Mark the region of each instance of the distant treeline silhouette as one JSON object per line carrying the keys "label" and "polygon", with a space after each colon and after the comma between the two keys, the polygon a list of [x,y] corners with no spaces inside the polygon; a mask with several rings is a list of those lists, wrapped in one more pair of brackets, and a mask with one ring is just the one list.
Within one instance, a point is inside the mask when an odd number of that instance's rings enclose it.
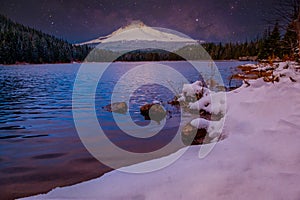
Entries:
{"label": "distant treeline silhouette", "polygon": [[154,49],[140,49],[142,50],[138,50],[132,51],[122,55],[115,60],[116,61],[169,61],[183,60],[185,59],[175,53],[169,52],[164,50]]}
{"label": "distant treeline silhouette", "polygon": [[57,38],[48,34],[43,33],[32,28],[16,23],[4,16],[0,14],[0,64],[12,64],[20,62],[23,63],[65,63],[73,61],[82,61],[87,55],[91,49],[87,46],[76,46],[71,44],[66,41]]}
{"label": "distant treeline silhouette", "polygon": [[81,61],[85,60],[90,61],[106,62],[117,61],[153,61],[176,60],[190,60],[207,59],[209,54],[213,60],[245,59],[249,58],[254,59],[265,59],[278,57],[282,59],[297,59],[299,49],[297,48],[298,42],[296,33],[288,29],[285,34],[281,35],[277,22],[271,31],[271,28],[267,29],[263,35],[250,42],[222,43],[206,43],[199,45],[192,45],[186,46],[173,52],[156,49],[147,49],[137,50],[125,53],[117,52],[101,49],[93,49],[87,45],[79,46],[71,44],[66,41],[14,22],[1,14],[0,16],[0,64],[30,63],[66,63],[74,61]]}

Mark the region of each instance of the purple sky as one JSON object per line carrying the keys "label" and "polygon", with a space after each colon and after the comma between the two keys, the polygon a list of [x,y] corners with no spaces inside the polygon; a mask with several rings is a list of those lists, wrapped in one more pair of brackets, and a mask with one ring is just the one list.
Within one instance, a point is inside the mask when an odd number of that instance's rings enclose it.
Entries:
{"label": "purple sky", "polygon": [[242,41],[254,39],[257,35],[262,33],[266,26],[265,20],[272,15],[271,8],[278,0],[173,0],[141,0],[137,1],[131,0],[39,0],[28,0],[24,1],[16,0],[0,0],[0,13],[5,15],[18,22],[54,35],[74,43],[88,40],[103,36],[108,34],[133,20],[141,20],[148,26],[162,27],[176,30],[188,35],[195,39],[218,42],[238,41]]}

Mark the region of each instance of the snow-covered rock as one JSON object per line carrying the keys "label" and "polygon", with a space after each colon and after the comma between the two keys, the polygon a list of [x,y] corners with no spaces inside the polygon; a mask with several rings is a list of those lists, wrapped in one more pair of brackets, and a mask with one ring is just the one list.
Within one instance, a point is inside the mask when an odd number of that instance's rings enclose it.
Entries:
{"label": "snow-covered rock", "polygon": [[197,93],[198,93],[202,92],[203,88],[203,83],[201,81],[197,81],[191,84],[184,84],[183,87],[182,92],[185,93],[185,96],[193,96]]}
{"label": "snow-covered rock", "polygon": [[203,97],[203,96],[207,96],[209,95],[211,91],[206,87],[205,88],[202,81],[195,81],[194,83],[188,84],[183,84],[182,92],[177,100],[180,102],[184,102],[185,101],[189,102],[193,102]]}
{"label": "snow-covered rock", "polygon": [[203,110],[209,113],[217,115],[220,114],[225,114],[225,107],[226,95],[224,92],[220,92],[214,93],[216,92],[209,92],[212,94],[208,95],[204,95],[202,98],[195,102],[191,103],[189,103],[189,108],[192,110],[199,110],[197,111]]}
{"label": "snow-covered rock", "polygon": [[222,119],[218,121],[211,121],[201,118],[196,118],[190,122],[192,126],[197,128],[198,129],[206,129],[208,134],[210,138],[214,138],[220,136],[220,135],[222,131],[224,121]]}

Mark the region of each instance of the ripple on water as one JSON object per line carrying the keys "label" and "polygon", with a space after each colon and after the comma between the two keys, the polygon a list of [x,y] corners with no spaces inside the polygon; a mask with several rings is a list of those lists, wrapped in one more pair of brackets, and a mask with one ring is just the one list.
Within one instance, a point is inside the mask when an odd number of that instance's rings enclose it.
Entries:
{"label": "ripple on water", "polygon": [[22,138],[28,139],[31,138],[36,138],[49,136],[48,134],[44,134],[30,135],[15,135],[14,134],[10,135],[0,136],[0,140],[7,139]]}
{"label": "ripple on water", "polygon": [[36,156],[31,157],[34,159],[51,159],[61,157],[67,154],[65,153],[51,153],[49,154],[44,154]]}
{"label": "ripple on water", "polygon": [[7,135],[5,136],[0,136],[0,140],[5,139],[19,138],[25,135]]}
{"label": "ripple on water", "polygon": [[0,127],[0,130],[12,130],[25,129],[25,127],[24,126],[12,125],[10,126],[8,126]]}

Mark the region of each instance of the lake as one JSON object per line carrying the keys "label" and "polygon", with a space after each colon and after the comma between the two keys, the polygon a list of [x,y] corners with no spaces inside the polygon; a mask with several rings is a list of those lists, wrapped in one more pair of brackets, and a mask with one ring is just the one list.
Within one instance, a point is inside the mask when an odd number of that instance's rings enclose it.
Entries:
{"label": "lake", "polygon": [[[86,149],[82,143],[75,127],[72,111],[72,96],[74,83],[81,64],[45,64],[36,65],[0,66],[0,185],[2,198],[16,198],[46,192],[56,187],[74,184],[86,180],[98,177],[112,169],[94,158]],[[179,108],[170,106],[166,103],[174,98],[174,93],[179,92],[183,82],[176,82],[171,75],[163,72],[157,75],[158,68],[154,65],[161,65],[168,66],[184,76],[189,83],[199,79],[199,72],[188,62],[181,61],[179,62],[116,62],[109,65],[97,83],[95,98],[95,109],[98,122],[111,141],[125,150],[137,153],[151,152],[161,148],[167,144],[174,138],[182,116]],[[135,123],[142,128],[150,123],[138,111],[141,106],[154,100],[160,101],[169,112],[163,128],[158,134],[148,138],[137,138],[123,134],[114,121],[113,115],[103,108],[110,103],[115,85],[123,75],[140,65],[144,66],[142,73],[137,73],[120,86],[123,90],[119,90],[118,100],[123,101],[132,88],[136,88],[129,96],[129,112],[124,115],[118,115],[125,127],[129,118]],[[162,156],[167,155],[183,147],[179,140],[175,145],[163,152],[137,160],[124,160],[116,155],[106,155],[111,160],[119,160],[118,166],[123,166]],[[235,67],[245,63],[236,61],[222,61],[216,63],[225,85],[229,87],[229,77],[235,71]],[[158,84],[143,84],[152,82],[153,77],[159,79],[164,77],[173,91]],[[103,68],[107,63],[94,63],[95,70]],[[95,81],[92,74],[87,73],[85,81]],[[230,86],[239,86],[240,82],[232,82]],[[85,106],[78,108],[85,113]],[[201,63],[207,67],[211,63]],[[83,93],[82,99],[86,98]],[[204,72],[210,69],[206,68]]]}

